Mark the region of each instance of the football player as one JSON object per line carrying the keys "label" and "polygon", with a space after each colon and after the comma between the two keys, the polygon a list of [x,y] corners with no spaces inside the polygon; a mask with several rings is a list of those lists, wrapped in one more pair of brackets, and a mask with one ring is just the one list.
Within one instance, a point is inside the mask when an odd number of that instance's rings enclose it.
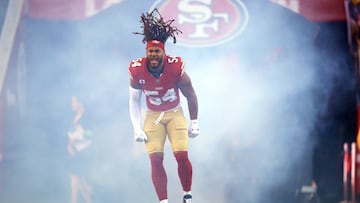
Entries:
{"label": "football player", "polygon": [[[164,21],[156,8],[152,12],[141,15],[143,33],[133,33],[144,35],[143,41],[146,45],[146,57],[136,59],[131,61],[128,68],[130,77],[130,85],[129,90],[130,98],[129,102],[130,116],[134,130],[135,140],[139,142],[144,142],[150,159],[152,181],[158,198],[161,203],[168,203],[167,188],[167,176],[163,164],[165,141],[168,139],[171,144],[172,149],[178,165],[178,174],[184,193],[183,203],[192,203],[191,185],[192,187],[192,166],[188,156],[188,140],[199,135],[198,116],[198,104],[197,97],[189,77],[185,70],[185,64],[181,57],[170,56],[165,54],[165,43],[168,38],[172,37],[175,44],[176,40],[175,34],[182,32],[171,25],[174,20]],[[180,101],[180,92],[184,95],[187,101],[190,119],[189,128]],[[141,94],[145,95],[147,110],[144,122],[142,127],[141,112]]]}

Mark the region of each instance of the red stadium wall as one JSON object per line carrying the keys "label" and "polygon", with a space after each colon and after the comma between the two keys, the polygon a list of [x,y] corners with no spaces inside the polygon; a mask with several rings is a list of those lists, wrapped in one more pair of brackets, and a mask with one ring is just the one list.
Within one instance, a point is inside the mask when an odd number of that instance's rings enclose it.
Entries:
{"label": "red stadium wall", "polygon": [[293,11],[300,14],[310,21],[317,22],[325,22],[342,21],[346,20],[345,15],[344,0],[269,0],[273,2],[281,5],[288,8]]}
{"label": "red stadium wall", "polygon": [[306,18],[312,21],[319,22],[340,21],[346,20],[345,15],[345,11],[344,0],[300,0],[299,3],[299,10],[300,14],[304,16]]}
{"label": "red stadium wall", "polygon": [[122,2],[124,0],[50,0],[52,1],[46,0],[28,0],[28,5],[27,12],[28,16],[33,18],[44,19],[59,19],[80,20],[85,18],[96,14],[110,7],[115,4]]}
{"label": "red stadium wall", "polygon": [[[28,15],[33,18],[48,19],[62,19],[77,20],[86,18],[100,12],[105,9],[110,7],[110,6],[121,2],[124,0],[50,0],[28,0]],[[345,20],[344,0],[268,0],[281,4],[286,4],[291,10],[295,10],[306,18],[312,21],[321,22],[338,21]],[[297,8],[293,8],[295,4]]]}

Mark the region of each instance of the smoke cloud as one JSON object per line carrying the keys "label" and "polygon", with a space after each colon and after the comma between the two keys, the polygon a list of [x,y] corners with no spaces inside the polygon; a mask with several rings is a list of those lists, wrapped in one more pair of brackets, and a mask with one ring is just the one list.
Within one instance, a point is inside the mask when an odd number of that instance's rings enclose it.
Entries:
{"label": "smoke cloud", "polygon": [[[314,26],[298,16],[282,9],[272,7],[260,14],[255,6],[249,3],[250,26],[244,34],[225,45],[205,48],[187,48],[168,43],[166,49],[168,54],[182,56],[198,96],[199,108],[200,136],[190,140],[190,150],[189,155],[193,165],[193,194],[196,202],[277,202],[294,198],[296,190],[302,185],[310,184],[312,176],[312,151],[315,141],[312,133],[319,114],[327,108],[320,99],[327,99],[332,75],[337,73],[325,72],[316,68],[317,64],[312,35]],[[134,142],[128,107],[128,88],[129,82],[127,67],[130,60],[143,56],[145,52],[141,37],[131,33],[139,30],[139,17],[150,5],[126,1],[104,13],[83,21],[72,22],[26,19],[25,24],[26,47],[28,59],[28,101],[27,116],[21,123],[20,130],[8,127],[8,131],[17,133],[4,139],[4,149],[9,158],[4,170],[7,196],[13,202],[38,202],[62,202],[69,199],[69,178],[67,172],[67,132],[71,122],[71,95],[77,95],[84,101],[87,126],[92,130],[97,151],[93,161],[93,183],[96,201],[104,203],[121,202],[156,202],[157,198],[151,182],[149,160],[143,144]],[[169,202],[181,201],[182,190],[178,179],[176,161],[167,142],[165,150],[165,167],[168,173]],[[264,15],[273,20],[260,23]],[[186,100],[182,98],[183,106],[187,114]],[[19,191],[27,195],[18,198]]]}

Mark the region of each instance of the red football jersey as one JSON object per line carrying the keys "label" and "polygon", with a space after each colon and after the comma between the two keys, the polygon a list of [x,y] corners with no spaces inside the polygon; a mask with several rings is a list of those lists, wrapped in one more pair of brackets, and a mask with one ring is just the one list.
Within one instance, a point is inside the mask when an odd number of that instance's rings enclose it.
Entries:
{"label": "red football jersey", "polygon": [[172,109],[178,106],[180,102],[179,88],[176,85],[179,80],[184,72],[184,65],[183,61],[181,57],[167,56],[166,54],[164,62],[164,68],[163,72],[159,78],[155,78],[148,70],[146,64],[147,59],[145,57],[143,58],[136,59],[130,62],[129,68],[129,72],[131,80],[142,87],[142,89],[146,97],[146,103],[149,110],[156,111],[167,111]]}

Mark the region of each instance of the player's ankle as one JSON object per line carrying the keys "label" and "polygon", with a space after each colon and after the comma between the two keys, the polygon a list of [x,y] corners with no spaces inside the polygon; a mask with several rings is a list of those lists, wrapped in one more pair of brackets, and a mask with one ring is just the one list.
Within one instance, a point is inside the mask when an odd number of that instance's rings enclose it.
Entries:
{"label": "player's ankle", "polygon": [[164,199],[159,202],[161,203],[168,203],[168,199]]}
{"label": "player's ankle", "polygon": [[191,195],[191,191],[184,191],[183,195],[185,196],[186,195]]}

